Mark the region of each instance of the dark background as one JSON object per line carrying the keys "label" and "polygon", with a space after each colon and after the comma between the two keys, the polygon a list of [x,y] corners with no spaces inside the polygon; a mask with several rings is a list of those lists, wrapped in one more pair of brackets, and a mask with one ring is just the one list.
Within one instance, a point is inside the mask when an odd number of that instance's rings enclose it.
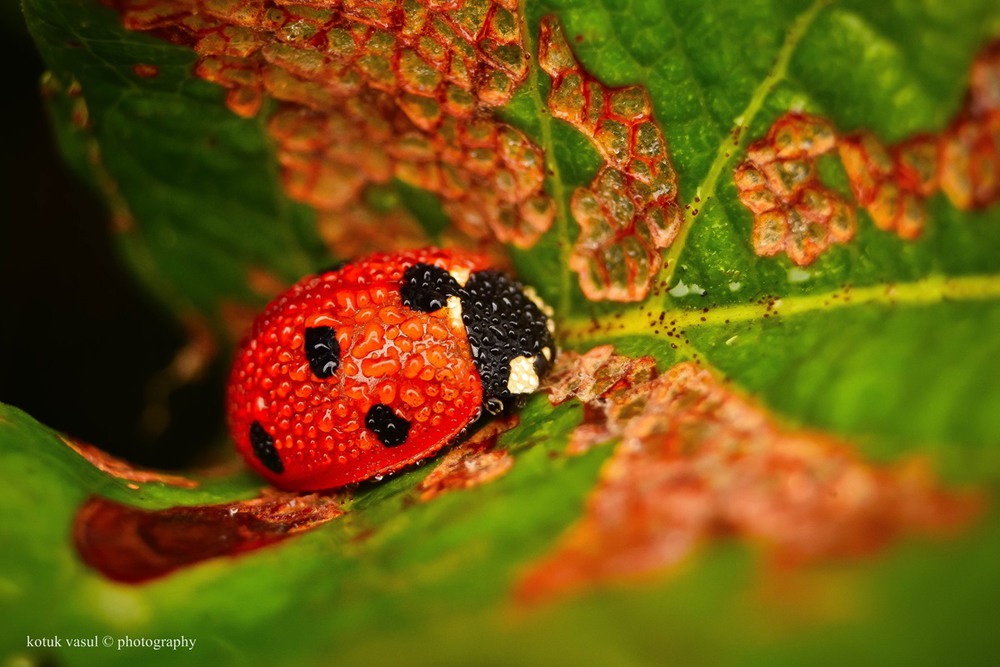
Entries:
{"label": "dark background", "polygon": [[149,379],[167,366],[185,339],[178,325],[134,284],[116,255],[102,201],[70,172],[58,154],[38,88],[44,66],[31,41],[17,3],[0,3],[0,62],[7,63],[4,74],[5,89],[0,99],[0,121],[4,130],[4,146],[0,160],[0,194],[6,212],[0,220],[0,281],[2,297],[0,328],[0,401],[20,408],[47,425],[141,464],[166,468],[183,467],[223,432],[222,386],[226,364],[220,359],[201,381],[173,390],[167,404],[169,420],[153,427],[142,417],[149,404]]}

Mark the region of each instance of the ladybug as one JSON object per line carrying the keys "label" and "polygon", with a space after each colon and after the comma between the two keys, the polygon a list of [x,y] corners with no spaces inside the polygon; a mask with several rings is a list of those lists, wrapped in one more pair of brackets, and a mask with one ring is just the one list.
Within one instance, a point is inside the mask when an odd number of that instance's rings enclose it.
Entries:
{"label": "ladybug", "polygon": [[541,377],[551,368],[555,355],[553,314],[532,290],[491,267],[481,255],[429,248],[420,250],[372,255],[303,279],[267,306],[238,350],[228,385],[228,423],[238,450],[253,468],[276,486],[291,490],[313,491],[334,488],[391,473],[427,457],[456,440],[485,415],[499,413],[538,388]]}

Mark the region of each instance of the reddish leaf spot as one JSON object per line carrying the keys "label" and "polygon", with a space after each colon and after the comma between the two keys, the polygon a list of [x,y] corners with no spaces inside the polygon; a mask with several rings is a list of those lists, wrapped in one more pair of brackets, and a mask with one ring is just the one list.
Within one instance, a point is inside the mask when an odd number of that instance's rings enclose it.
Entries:
{"label": "reddish leaf spot", "polygon": [[230,341],[241,341],[250,330],[255,319],[259,312],[259,307],[240,302],[228,300],[219,301],[218,306],[223,325]]}
{"label": "reddish leaf spot", "polygon": [[141,63],[133,66],[133,70],[136,75],[142,78],[153,78],[159,75],[159,70],[157,66],[150,64],[145,64]]}
{"label": "reddish leaf spot", "polygon": [[211,558],[235,555],[263,547],[317,527],[343,514],[333,498],[314,494],[305,496],[272,493],[256,499],[212,506],[178,507],[155,511],[138,509],[98,497],[92,498],[80,509],[74,521],[73,538],[81,560],[110,579],[125,583],[141,583]]}
{"label": "reddish leaf spot", "polygon": [[188,478],[136,467],[99,449],[95,446],[62,436],[61,440],[96,468],[107,474],[135,484],[129,484],[130,488],[138,489],[137,484],[152,483],[158,483],[185,488],[194,488],[198,487],[198,482]]}
{"label": "reddish leaf spot", "polygon": [[608,89],[583,70],[573,54],[557,21],[550,16],[542,19],[539,38],[539,64],[553,79],[547,105],[554,116],[568,122],[590,140],[605,161],[593,182],[587,188],[578,188],[573,195],[570,209],[582,229],[570,257],[570,265],[580,276],[581,290],[592,300],[638,301],[645,298],[659,268],[659,251],[672,243],[681,226],[676,175],[670,160],[664,135],[654,118],[648,92],[639,85]]}
{"label": "reddish leaf spot", "polygon": [[753,245],[758,255],[769,256],[785,251],[795,264],[808,265],[832,243],[843,243],[854,237],[856,224],[854,210],[839,195],[822,184],[816,170],[815,159],[834,148],[836,140],[832,126],[822,119],[804,114],[790,113],[777,120],[765,138],[752,144],[748,150],[747,159],[737,168],[734,176],[740,199],[754,214]]}
{"label": "reddish leaf spot", "polygon": [[494,481],[505,475],[513,467],[514,459],[507,451],[496,448],[498,438],[503,433],[515,427],[519,421],[516,415],[502,419],[496,419],[479,430],[467,441],[451,449],[443,456],[434,469],[417,487],[421,501],[429,501],[446,492],[467,489]]}
{"label": "reddish leaf spot", "polygon": [[169,426],[171,419],[171,397],[176,390],[200,378],[206,371],[218,353],[218,344],[215,332],[204,318],[192,312],[182,313],[181,321],[185,330],[187,341],[176,353],[169,364],[149,378],[145,390],[145,403],[142,415],[141,426],[143,433],[152,436],[160,435]]}
{"label": "reddish leaf spot", "polygon": [[[268,97],[280,102],[267,125],[277,145],[284,186],[288,194],[326,214],[365,207],[359,196],[366,185],[396,178],[438,194],[461,231],[476,239],[491,238],[528,248],[550,227],[554,214],[553,202],[543,191],[543,157],[540,149],[518,130],[495,119],[491,109],[509,101],[515,89],[527,77],[527,60],[516,3],[487,0],[458,0],[454,2],[387,0],[299,4],[283,1],[235,0],[226,3],[203,0],[109,0],[122,14],[126,28],[153,31],[176,42],[191,45],[199,55],[195,74],[229,89],[227,104],[234,113],[248,118],[257,114]],[[383,249],[395,239],[380,228]]]}
{"label": "reddish leaf spot", "polygon": [[882,468],[866,462],[849,446],[817,434],[797,432],[781,427],[763,410],[692,363],[683,363],[645,382],[628,380],[630,370],[647,367],[649,361],[624,359],[600,347],[578,358],[579,374],[566,373],[553,385],[553,399],[562,400],[573,395],[588,399],[590,441],[621,439],[589,500],[584,516],[550,553],[529,568],[516,589],[519,597],[530,602],[615,579],[633,577],[677,564],[709,538],[739,536],[762,546],[777,563],[788,565],[829,558],[858,556],[877,552],[908,533],[941,533],[968,523],[982,503],[977,495],[942,490],[920,460]]}
{"label": "reddish leaf spot", "polygon": [[[316,221],[318,233],[328,248],[334,248],[340,257],[359,257],[387,250],[387,238],[392,248],[399,249],[416,249],[428,245],[428,239],[418,222],[400,207],[384,213],[376,212],[370,208],[362,206],[352,206],[340,211],[319,212]],[[462,246],[463,242],[457,242],[449,245]]]}
{"label": "reddish leaf spot", "polygon": [[[134,227],[134,220],[120,191],[117,183],[105,168],[97,141],[88,133],[78,138],[85,148],[95,182],[104,195],[110,210],[113,229],[119,233],[130,232]],[[53,73],[47,72],[43,77],[42,94],[51,97],[59,95],[65,96],[69,99],[71,107],[71,123],[74,129],[82,131],[91,129],[89,112],[80,83],[73,78],[67,83],[59,80]]]}
{"label": "reddish leaf spot", "polygon": [[941,135],[918,135],[888,148],[868,131],[839,136],[827,120],[793,111],[779,118],[764,137],[749,146],[746,159],[736,168],[734,176],[740,200],[754,215],[752,239],[755,252],[762,257],[784,252],[799,266],[809,265],[833,243],[845,243],[853,238],[856,225],[854,207],[819,181],[815,164],[819,157],[836,149],[848,177],[856,205],[864,208],[878,228],[909,240],[919,237],[926,223],[924,200],[940,190],[961,210],[991,205],[1000,195],[1000,40],[989,45],[973,63],[968,98],[956,120]]}
{"label": "reddish leaf spot", "polygon": [[605,410],[613,410],[618,420],[621,410],[629,405],[629,398],[635,396],[639,389],[648,386],[657,374],[655,361],[651,357],[631,358],[615,354],[612,345],[595,347],[583,356],[568,352],[561,354],[547,380],[545,387],[554,406],[573,398],[584,404],[584,421],[570,435],[567,451],[571,454],[582,454],[593,447],[614,437],[608,430]]}
{"label": "reddish leaf spot", "polygon": [[958,118],[941,139],[941,147],[939,179],[941,190],[961,210],[988,206],[1000,199],[1000,40],[996,40],[986,47],[972,65],[969,92],[965,106]]}
{"label": "reddish leaf spot", "polygon": [[246,283],[254,293],[266,299],[270,300],[287,290],[290,286],[286,281],[264,268],[259,266],[250,266],[247,270]]}

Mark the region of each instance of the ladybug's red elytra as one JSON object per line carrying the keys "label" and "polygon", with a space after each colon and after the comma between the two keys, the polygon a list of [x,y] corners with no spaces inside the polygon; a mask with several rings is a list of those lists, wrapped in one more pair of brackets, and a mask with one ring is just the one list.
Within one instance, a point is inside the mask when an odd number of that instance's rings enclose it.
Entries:
{"label": "ladybug's red elytra", "polygon": [[536,294],[501,272],[490,268],[483,257],[454,250],[428,249],[369,256],[303,279],[268,305],[237,352],[228,387],[228,422],[238,450],[251,466],[277,487],[293,490],[326,490],[390,473],[429,456],[461,436],[485,412],[496,413],[538,388],[540,379],[551,367],[555,354],[552,313]]}

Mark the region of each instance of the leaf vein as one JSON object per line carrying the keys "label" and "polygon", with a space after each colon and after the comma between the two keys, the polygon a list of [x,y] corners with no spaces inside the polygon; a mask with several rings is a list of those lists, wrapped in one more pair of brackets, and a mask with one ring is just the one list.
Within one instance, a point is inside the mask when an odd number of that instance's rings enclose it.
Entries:
{"label": "leaf vein", "polygon": [[[822,8],[828,4],[829,0],[816,0],[791,23],[784,42],[778,52],[774,65],[754,91],[744,111],[736,117],[731,131],[725,135],[706,174],[693,193],[689,193],[687,197],[689,204],[697,197],[702,201],[702,208],[713,197],[723,169],[744,146],[748,140],[746,130],[759,112],[767,96],[786,76],[789,62],[798,45]],[[672,281],[690,231],[694,224],[697,206],[689,205],[685,208],[683,220],[679,233],[666,253],[664,283],[669,285]],[[731,140],[734,136],[739,138],[735,141]]]}
{"label": "leaf vein", "polygon": [[[705,311],[701,309],[689,309],[670,312],[669,321],[679,329],[689,327],[725,326],[752,321],[763,321],[766,317],[792,317],[824,310],[828,311],[868,305],[903,306],[922,306],[948,301],[977,301],[1000,299],[1000,275],[987,274],[969,275],[955,277],[937,274],[907,283],[886,283],[854,288],[848,287],[816,294],[778,298],[769,303],[749,303],[715,306]],[[613,333],[615,337],[649,333],[652,325],[648,316],[642,311],[633,310],[615,319]],[[578,320],[565,323],[561,329],[563,341],[585,343],[594,337],[595,324],[593,320]]]}
{"label": "leaf vein", "polygon": [[[552,131],[553,120],[546,104],[541,95],[538,58],[531,58],[527,83],[529,97],[539,122],[540,134],[539,140],[545,157],[547,175],[546,179],[550,185],[557,212],[557,230],[560,260],[559,293],[559,303],[556,312],[565,313],[569,312],[571,286],[570,259],[574,242],[570,237],[569,211],[567,205],[567,193],[561,174],[560,166],[556,157],[556,151]],[[528,52],[537,55],[537,41],[528,24],[528,10],[526,0],[519,0],[519,8],[518,15]]]}

